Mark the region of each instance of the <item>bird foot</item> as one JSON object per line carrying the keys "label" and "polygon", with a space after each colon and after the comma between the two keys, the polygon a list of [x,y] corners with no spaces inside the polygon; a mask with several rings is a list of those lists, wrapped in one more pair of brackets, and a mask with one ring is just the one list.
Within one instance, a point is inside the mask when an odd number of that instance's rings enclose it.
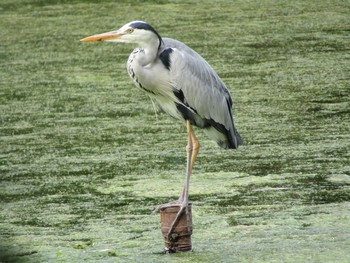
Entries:
{"label": "bird foot", "polygon": [[155,207],[151,214],[154,215],[159,212],[160,209],[173,206],[178,206],[182,207],[183,206],[183,202],[179,200],[173,200],[175,201],[171,201],[167,203],[159,205]]}
{"label": "bird foot", "polygon": [[[159,210],[170,207],[179,207],[179,209],[176,214],[176,215],[171,224],[168,231],[167,236],[169,241],[175,241],[178,237],[178,235],[175,230],[179,223],[183,215],[183,213],[189,213],[188,206],[185,201],[179,200],[175,200],[164,204],[159,205],[153,210],[152,214],[156,214]],[[189,224],[187,227],[190,228]]]}
{"label": "bird foot", "polygon": [[177,239],[178,235],[177,233],[174,233],[174,231],[178,224],[183,213],[186,212],[187,214],[187,206],[181,205],[180,204],[180,208],[167,234],[168,239],[171,241],[173,241]]}

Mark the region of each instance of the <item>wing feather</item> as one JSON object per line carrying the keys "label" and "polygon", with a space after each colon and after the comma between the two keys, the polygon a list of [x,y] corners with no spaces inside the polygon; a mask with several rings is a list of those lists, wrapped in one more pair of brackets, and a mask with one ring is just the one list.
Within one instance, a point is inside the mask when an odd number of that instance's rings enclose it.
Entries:
{"label": "wing feather", "polygon": [[169,39],[164,39],[165,45],[171,46],[173,50],[171,57],[171,68],[172,84],[175,89],[181,89],[186,99],[189,106],[194,109],[201,117],[209,119],[210,118],[221,123],[227,128],[230,128],[226,121],[230,120],[223,113],[227,112],[228,102],[229,101],[231,105],[231,97],[225,85],[209,64],[197,53],[184,44],[175,40]]}
{"label": "wing feather", "polygon": [[174,88],[183,92],[186,102],[191,108],[195,110],[197,114],[206,119],[211,119],[218,123],[224,125],[227,130],[233,129],[233,121],[231,113],[232,101],[231,97],[224,83],[211,66],[196,52],[181,42],[172,39],[164,38],[165,47],[170,47],[174,50],[171,54],[171,81]]}

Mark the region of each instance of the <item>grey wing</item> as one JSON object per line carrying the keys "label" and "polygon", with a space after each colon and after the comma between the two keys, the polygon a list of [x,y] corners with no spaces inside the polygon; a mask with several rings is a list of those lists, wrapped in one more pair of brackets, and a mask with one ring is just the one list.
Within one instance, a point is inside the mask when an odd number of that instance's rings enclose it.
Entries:
{"label": "grey wing", "polygon": [[187,117],[191,120],[193,124],[207,130],[209,136],[215,140],[222,148],[237,148],[239,144],[242,144],[241,138],[235,128],[231,112],[232,102],[231,97],[225,85],[213,69],[200,55],[184,44],[175,40],[169,39],[165,39],[165,46],[171,46],[172,50],[170,58],[170,65],[171,84],[178,99],[183,111],[187,111]]}

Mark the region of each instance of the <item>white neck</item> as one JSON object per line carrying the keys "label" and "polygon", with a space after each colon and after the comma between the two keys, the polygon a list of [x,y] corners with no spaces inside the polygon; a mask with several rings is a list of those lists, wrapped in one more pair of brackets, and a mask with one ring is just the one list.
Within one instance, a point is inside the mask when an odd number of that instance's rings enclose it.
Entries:
{"label": "white neck", "polygon": [[151,40],[153,41],[147,40],[149,41],[145,42],[139,44],[139,47],[142,51],[135,57],[136,61],[139,66],[144,67],[150,64],[156,60],[157,58],[159,44],[159,40],[155,38]]}

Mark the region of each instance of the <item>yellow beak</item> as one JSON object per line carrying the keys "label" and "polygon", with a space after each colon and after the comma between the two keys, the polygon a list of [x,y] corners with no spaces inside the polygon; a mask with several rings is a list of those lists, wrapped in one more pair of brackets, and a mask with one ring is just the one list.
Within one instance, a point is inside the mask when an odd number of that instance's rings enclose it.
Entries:
{"label": "yellow beak", "polygon": [[110,31],[110,32],[94,35],[84,38],[79,41],[84,42],[89,42],[105,40],[113,40],[119,38],[121,35],[119,31]]}

